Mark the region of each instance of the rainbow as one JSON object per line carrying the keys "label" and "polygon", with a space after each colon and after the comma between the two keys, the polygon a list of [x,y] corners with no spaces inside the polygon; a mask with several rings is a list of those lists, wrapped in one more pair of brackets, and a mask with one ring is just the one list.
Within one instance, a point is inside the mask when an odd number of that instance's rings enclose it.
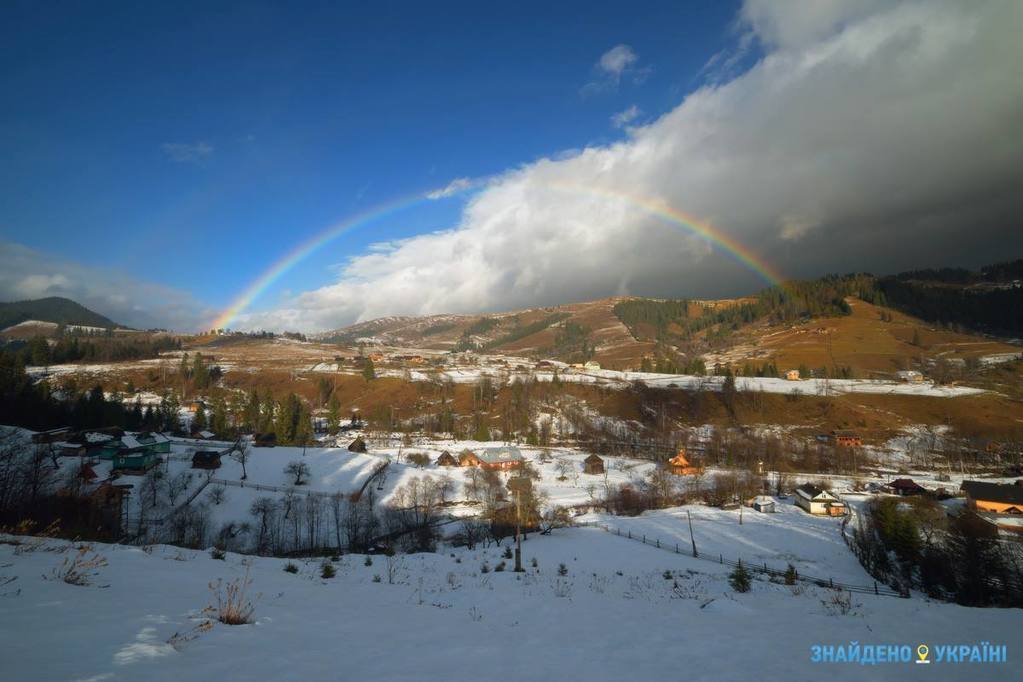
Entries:
{"label": "rainbow", "polygon": [[[784,286],[785,276],[738,240],[716,228],[709,222],[676,208],[661,200],[606,188],[557,182],[545,186],[558,190],[600,197],[623,202],[674,226],[679,227],[702,238],[721,249],[736,260],[761,276],[771,286]],[[225,329],[278,279],[300,262],[342,234],[437,197],[436,193],[419,193],[379,204],[333,225],[303,242],[273,264],[244,290],[211,324],[212,329]],[[473,184],[450,194],[461,193],[477,187]]]}
{"label": "rainbow", "polygon": [[369,208],[331,226],[301,243],[272,265],[255,280],[223,311],[211,323],[211,329],[225,329],[277,280],[303,260],[330,242],[349,231],[399,212],[431,199],[428,193],[420,193],[412,195],[406,195]]}
{"label": "rainbow", "polygon": [[579,193],[623,202],[676,227],[680,227],[702,238],[721,249],[737,261],[758,274],[771,286],[784,286],[787,277],[761,257],[736,239],[715,227],[709,222],[676,208],[661,200],[602,187],[589,186],[563,182],[550,183],[547,187],[574,193]]}

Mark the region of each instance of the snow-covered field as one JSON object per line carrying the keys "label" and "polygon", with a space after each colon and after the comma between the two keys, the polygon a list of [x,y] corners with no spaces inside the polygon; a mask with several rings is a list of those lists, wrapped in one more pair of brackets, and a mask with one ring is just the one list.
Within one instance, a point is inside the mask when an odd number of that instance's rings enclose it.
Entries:
{"label": "snow-covered field", "polygon": [[[93,544],[91,550],[106,559],[88,585],[71,585],[54,578],[54,571],[77,552],[68,542],[0,537],[0,611],[0,677],[12,680],[233,680],[348,679],[473,681],[481,679],[686,680],[808,679],[819,674],[835,680],[1011,678],[1013,662],[999,665],[811,664],[812,645],[872,645],[1005,644],[1011,662],[1023,643],[1017,611],[963,608],[924,600],[854,595],[848,613],[830,603],[834,592],[810,585],[795,589],[757,579],[750,593],[737,594],[727,586],[727,568],[626,540],[593,528],[574,528],[529,538],[522,547],[527,573],[495,572],[502,549],[444,549],[435,554],[372,558],[372,566],[357,554],[341,557],[335,578],[322,580],[318,561],[298,561],[298,574],[284,572],[286,560],[229,555],[222,562],[204,554],[160,545],[149,549]],[[209,583],[249,576],[248,594],[255,607],[251,625],[198,627],[209,618],[202,610],[214,601]],[[39,543],[33,550],[9,542]],[[564,564],[568,575],[558,576],[558,564]]]}

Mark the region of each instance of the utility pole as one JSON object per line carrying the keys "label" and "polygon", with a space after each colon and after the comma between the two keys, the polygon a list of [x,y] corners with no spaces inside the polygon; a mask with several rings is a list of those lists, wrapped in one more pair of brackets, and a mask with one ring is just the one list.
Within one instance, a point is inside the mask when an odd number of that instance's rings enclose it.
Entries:
{"label": "utility pole", "polygon": [[515,572],[523,572],[521,561],[521,496],[523,492],[530,492],[532,487],[532,482],[529,478],[522,476],[517,476],[509,479],[508,486],[515,494],[516,504],[516,529]]}
{"label": "utility pole", "polygon": [[692,545],[693,558],[698,557],[698,554],[694,536],[691,515],[691,511],[687,509],[687,514]]}

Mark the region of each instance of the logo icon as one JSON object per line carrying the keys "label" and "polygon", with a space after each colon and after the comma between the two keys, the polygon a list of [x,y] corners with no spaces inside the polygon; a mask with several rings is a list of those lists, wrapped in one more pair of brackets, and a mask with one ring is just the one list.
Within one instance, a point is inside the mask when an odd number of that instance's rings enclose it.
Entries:
{"label": "logo icon", "polygon": [[916,649],[918,658],[914,663],[921,664],[930,664],[929,655],[929,647],[924,644],[920,644]]}

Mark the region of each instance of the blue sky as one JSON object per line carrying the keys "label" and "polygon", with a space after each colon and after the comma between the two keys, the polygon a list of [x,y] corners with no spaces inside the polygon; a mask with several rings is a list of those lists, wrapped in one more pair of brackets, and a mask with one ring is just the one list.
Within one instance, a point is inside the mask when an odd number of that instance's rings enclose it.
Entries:
{"label": "blue sky", "polygon": [[[351,213],[398,196],[442,186],[454,178],[486,176],[563,150],[609,142],[622,136],[609,117],[634,105],[643,112],[635,123],[669,110],[701,82],[706,59],[732,39],[733,3],[643,3],[623,12],[620,3],[522,3],[500,10],[490,3],[384,3],[347,7],[337,3],[205,3],[26,3],[0,10],[0,184],[0,234],[4,239],[78,262],[96,263],[190,292],[212,306],[226,305],[248,282],[298,242]],[[456,225],[461,201],[448,201],[417,208],[341,238],[288,275],[258,303],[265,307],[284,294],[321,285],[332,278],[331,266],[365,250],[370,243]],[[629,45],[637,59],[616,85],[594,64],[614,45]]]}
{"label": "blue sky", "polygon": [[[342,236],[289,271],[230,323],[235,328],[324,330],[383,315],[487,312],[621,295],[715,297],[746,295],[766,285],[763,271],[789,278],[855,271],[882,273],[944,265],[974,267],[1023,254],[1017,215],[1023,210],[1023,138],[1016,134],[1023,103],[1023,47],[1014,28],[1023,20],[1023,4],[1015,0],[832,0],[825,2],[738,0],[733,2],[595,3],[374,3],[351,8],[338,3],[218,3],[7,2],[0,11],[0,301],[64,294],[128,325],[202,329],[264,272],[298,245],[353,214],[467,178],[474,190],[417,205]],[[692,217],[668,220],[653,205]]]}

